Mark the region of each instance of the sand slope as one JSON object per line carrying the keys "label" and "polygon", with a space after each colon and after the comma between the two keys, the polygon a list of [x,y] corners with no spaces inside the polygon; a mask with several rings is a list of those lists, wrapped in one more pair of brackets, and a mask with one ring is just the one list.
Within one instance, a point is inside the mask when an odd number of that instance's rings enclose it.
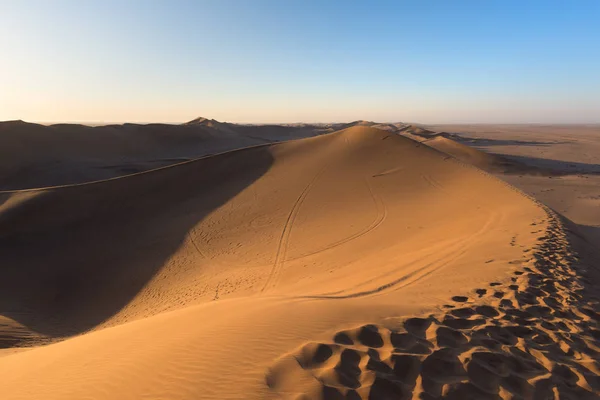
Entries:
{"label": "sand slope", "polygon": [[461,158],[463,151],[451,153],[458,146],[463,149],[468,145],[466,153],[485,154],[484,160],[501,160],[513,165],[509,168],[493,168],[494,162],[478,163],[480,167],[496,174],[502,179],[529,194],[579,225],[578,229],[597,247],[600,241],[600,125],[449,125],[433,127],[433,129],[459,133],[438,133],[438,136],[453,141],[447,149],[436,147],[466,162],[478,162],[482,156]]}
{"label": "sand slope", "polygon": [[558,171],[532,166],[494,154],[490,154],[457,142],[443,136],[439,135],[430,139],[422,140],[426,145],[442,152],[451,155],[457,159],[491,173],[501,174],[540,175],[559,175]]}
{"label": "sand slope", "polygon": [[[315,138],[251,148],[100,183],[0,195],[0,264],[7,266],[0,287],[0,307],[22,329],[27,326],[33,334],[50,339],[80,333],[84,334],[54,344],[0,357],[3,398],[182,399],[312,397],[336,398],[341,395],[383,398],[393,392],[438,394],[461,390],[471,393],[490,368],[502,368],[488,355],[469,355],[494,351],[528,351],[540,333],[533,332],[533,342],[496,338],[497,327],[516,317],[528,320],[548,312],[544,309],[527,310],[528,315],[514,315],[499,307],[526,307],[531,279],[540,279],[540,269],[556,275],[552,262],[565,266],[573,259],[558,222],[540,205],[487,174],[464,165],[420,143],[380,130],[359,126]],[[504,391],[517,393],[533,383],[519,381],[549,376],[529,363],[520,375],[502,386]],[[583,375],[570,366],[556,373],[585,394],[595,390]],[[587,343],[592,328],[579,324],[565,329]],[[482,334],[490,340],[464,347],[475,326],[485,328]],[[556,300],[562,311],[572,301],[547,289],[546,307]],[[533,357],[551,371],[560,362],[534,352]],[[590,363],[590,354],[577,349],[581,363]],[[440,370],[437,360],[446,360],[453,368]],[[406,319],[414,315],[425,316],[426,321]],[[511,378],[503,369],[493,376]],[[553,379],[543,389],[558,387]],[[500,391],[492,382],[488,392]],[[429,329],[435,317],[437,330]]]}

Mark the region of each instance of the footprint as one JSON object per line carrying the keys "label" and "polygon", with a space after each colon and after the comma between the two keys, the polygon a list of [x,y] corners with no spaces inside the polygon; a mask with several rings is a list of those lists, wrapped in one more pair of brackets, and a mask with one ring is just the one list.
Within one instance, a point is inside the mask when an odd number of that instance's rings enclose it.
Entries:
{"label": "footprint", "polygon": [[436,396],[440,395],[440,384],[447,384],[458,383],[467,377],[467,373],[464,367],[458,358],[454,349],[444,348],[434,352],[423,361],[421,369],[421,374],[423,381],[423,387],[431,395]]}
{"label": "footprint", "polygon": [[334,337],[334,342],[340,344],[348,345],[352,345],[355,343],[354,342],[348,333],[341,331],[343,332],[338,332]]}
{"label": "footprint", "polygon": [[510,372],[504,356],[500,354],[487,352],[476,352],[471,355],[470,363],[474,363],[486,369],[495,375],[501,377],[505,377],[509,376]]}
{"label": "footprint", "polygon": [[540,305],[534,305],[525,308],[525,312],[529,313],[534,316],[542,318],[550,318],[552,315],[552,309],[548,307]]}
{"label": "footprint", "polygon": [[471,361],[467,364],[467,373],[470,383],[484,392],[493,395],[498,393],[501,379],[501,377],[484,367],[478,363]]}
{"label": "footprint", "polygon": [[507,299],[502,299],[500,302],[500,306],[506,308],[514,308],[513,302],[511,300]]}
{"label": "footprint", "polygon": [[465,318],[471,317],[472,316],[476,314],[476,312],[471,308],[464,307],[466,308],[461,308],[452,310],[451,309],[450,314],[456,317]]}
{"label": "footprint", "polygon": [[328,360],[332,356],[334,352],[331,346],[324,344],[314,343],[310,343],[302,347],[298,360],[299,364],[304,368],[312,368],[321,364]]}
{"label": "footprint", "polygon": [[539,304],[537,297],[529,293],[525,292],[516,292],[515,296],[517,301],[521,306],[526,305],[534,305]]}
{"label": "footprint", "polygon": [[415,318],[410,318],[406,320],[404,324],[404,328],[409,332],[415,335],[424,336],[426,330],[427,330],[433,321],[429,318],[423,318],[413,317]]}
{"label": "footprint", "polygon": [[468,338],[461,332],[451,328],[445,327],[439,327],[436,332],[437,342],[438,347],[447,347],[456,348],[468,343]]}
{"label": "footprint", "polygon": [[357,336],[358,341],[362,344],[368,347],[377,348],[382,347],[384,343],[381,335],[376,325],[364,325],[360,330]]}
{"label": "footprint", "polygon": [[400,384],[391,380],[385,379],[377,377],[374,382],[370,389],[369,395],[369,399],[407,399],[411,397],[411,393]]}
{"label": "footprint", "polygon": [[416,337],[408,333],[396,333],[394,332],[390,334],[390,340],[392,345],[395,349],[400,350],[404,349],[404,350],[408,349],[412,346],[417,343]]}
{"label": "footprint", "polygon": [[421,363],[420,359],[416,356],[406,355],[393,355],[392,360],[394,364],[393,372],[396,378],[409,387],[414,388],[418,376],[420,372],[421,367]]}
{"label": "footprint", "polygon": [[466,302],[468,301],[468,297],[464,296],[454,296],[450,299],[456,302],[462,302],[460,303]]}
{"label": "footprint", "polygon": [[514,347],[510,347],[509,352],[511,353],[506,355],[507,364],[513,375],[511,376],[517,375],[525,379],[531,379],[548,373],[549,371],[545,368],[531,355],[521,350]]}
{"label": "footprint", "polygon": [[355,350],[346,348],[341,354],[339,363],[334,368],[337,375],[337,379],[340,384],[353,389],[360,387],[360,382],[359,378],[361,374],[361,370],[359,366],[362,356]]}
{"label": "footprint", "polygon": [[405,351],[404,350],[403,353],[416,355],[427,355],[432,353],[432,349],[431,349],[430,345],[420,341],[415,344],[409,348]]}
{"label": "footprint", "polygon": [[475,312],[478,314],[491,318],[499,316],[499,312],[493,307],[485,305],[481,306],[479,306],[475,308]]}
{"label": "footprint", "polygon": [[502,387],[506,389],[509,393],[513,394],[515,397],[528,399],[532,397],[534,390],[533,386],[525,379],[517,375],[511,375],[505,378],[502,378],[500,383]]}
{"label": "footprint", "polygon": [[387,364],[384,362],[372,357],[370,357],[367,363],[366,368],[366,369],[374,372],[379,374],[388,375],[393,373],[393,369]]}

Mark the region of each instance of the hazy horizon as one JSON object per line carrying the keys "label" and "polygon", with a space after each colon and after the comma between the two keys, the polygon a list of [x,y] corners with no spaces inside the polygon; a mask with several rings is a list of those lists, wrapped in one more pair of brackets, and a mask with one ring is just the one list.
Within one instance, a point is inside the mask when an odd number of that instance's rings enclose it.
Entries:
{"label": "hazy horizon", "polygon": [[[240,121],[236,122],[223,120],[216,120],[219,122],[236,124],[241,125],[279,125],[310,124],[319,125],[353,123],[351,122],[362,121],[372,122],[380,124],[390,124],[399,123],[428,126],[447,125],[465,126],[466,125],[478,125],[483,126],[487,125],[494,126],[600,126],[600,122],[578,122],[566,123],[554,122],[550,123],[540,122],[524,122],[514,123],[492,122],[441,122],[423,123],[419,121],[372,121],[361,119],[351,119],[343,121],[294,121],[272,122],[266,121],[250,122]],[[10,120],[0,120],[0,123],[4,122],[19,121],[47,126],[65,124],[71,124],[89,126],[104,126],[109,125],[132,124],[146,125],[153,124],[162,124],[171,125],[186,124],[192,120],[167,122],[159,121],[57,121],[32,121],[20,119],[12,119]]]}
{"label": "hazy horizon", "polygon": [[200,116],[234,123],[308,123],[347,122],[359,119],[381,122],[415,121],[421,124],[600,124],[600,28],[600,3],[594,1],[564,2],[520,2],[484,3],[472,0],[453,4],[435,1],[362,3],[301,1],[178,1],[172,2],[112,1],[92,3],[63,0],[52,2],[37,1],[5,2],[0,17],[0,121],[13,120],[48,123],[71,122],[89,124],[124,123],[181,123]]}

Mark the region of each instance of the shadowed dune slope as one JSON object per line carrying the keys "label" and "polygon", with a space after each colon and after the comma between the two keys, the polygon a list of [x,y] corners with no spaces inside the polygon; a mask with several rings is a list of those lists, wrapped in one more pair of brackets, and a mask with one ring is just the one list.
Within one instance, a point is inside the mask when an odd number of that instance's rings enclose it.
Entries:
{"label": "shadowed dune slope", "polygon": [[81,332],[92,328],[113,315],[129,303],[187,239],[188,233],[196,224],[254,182],[270,168],[274,159],[266,147],[255,147],[122,178],[95,183],[21,192],[0,192],[0,261],[3,277],[0,283],[0,314],[13,318],[46,335],[62,336]]}
{"label": "shadowed dune slope", "polygon": [[147,125],[133,124],[99,126],[95,127],[75,124],[58,124],[48,126],[17,121],[0,122],[0,190],[14,190],[63,185],[106,179],[148,170],[214,153],[267,142],[256,138],[250,138],[232,131],[204,124],[186,125],[151,124]]}
{"label": "shadowed dune slope", "polygon": [[[358,381],[363,393],[382,389],[369,377],[357,380],[328,364],[315,373],[313,364],[299,362],[294,349],[302,349],[313,360],[311,341],[330,343],[337,332],[356,332],[364,346],[378,347],[380,338],[359,327],[368,325],[393,330],[409,316],[439,310],[455,296],[479,293],[493,281],[509,286],[511,273],[529,261],[532,249],[543,241],[551,220],[544,208],[502,182],[422,144],[388,132],[359,126],[319,137],[253,148],[101,183],[45,190],[2,194],[0,210],[0,263],[4,267],[0,290],[1,313],[42,334],[58,336],[94,328],[92,332],[46,346],[0,358],[3,398],[102,399],[296,398],[302,394],[326,398],[330,386],[341,393],[350,392]],[[345,362],[356,363],[351,353]]]}

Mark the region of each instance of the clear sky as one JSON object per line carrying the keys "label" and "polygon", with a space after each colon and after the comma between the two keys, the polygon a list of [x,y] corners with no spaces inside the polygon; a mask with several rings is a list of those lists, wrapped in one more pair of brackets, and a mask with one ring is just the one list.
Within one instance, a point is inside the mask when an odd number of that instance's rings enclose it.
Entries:
{"label": "clear sky", "polygon": [[245,0],[170,1],[0,0],[0,120],[103,122],[183,122],[199,116],[234,122],[324,122],[364,120],[434,123],[488,122],[493,123],[600,123],[600,1],[483,1],[457,1]]}

